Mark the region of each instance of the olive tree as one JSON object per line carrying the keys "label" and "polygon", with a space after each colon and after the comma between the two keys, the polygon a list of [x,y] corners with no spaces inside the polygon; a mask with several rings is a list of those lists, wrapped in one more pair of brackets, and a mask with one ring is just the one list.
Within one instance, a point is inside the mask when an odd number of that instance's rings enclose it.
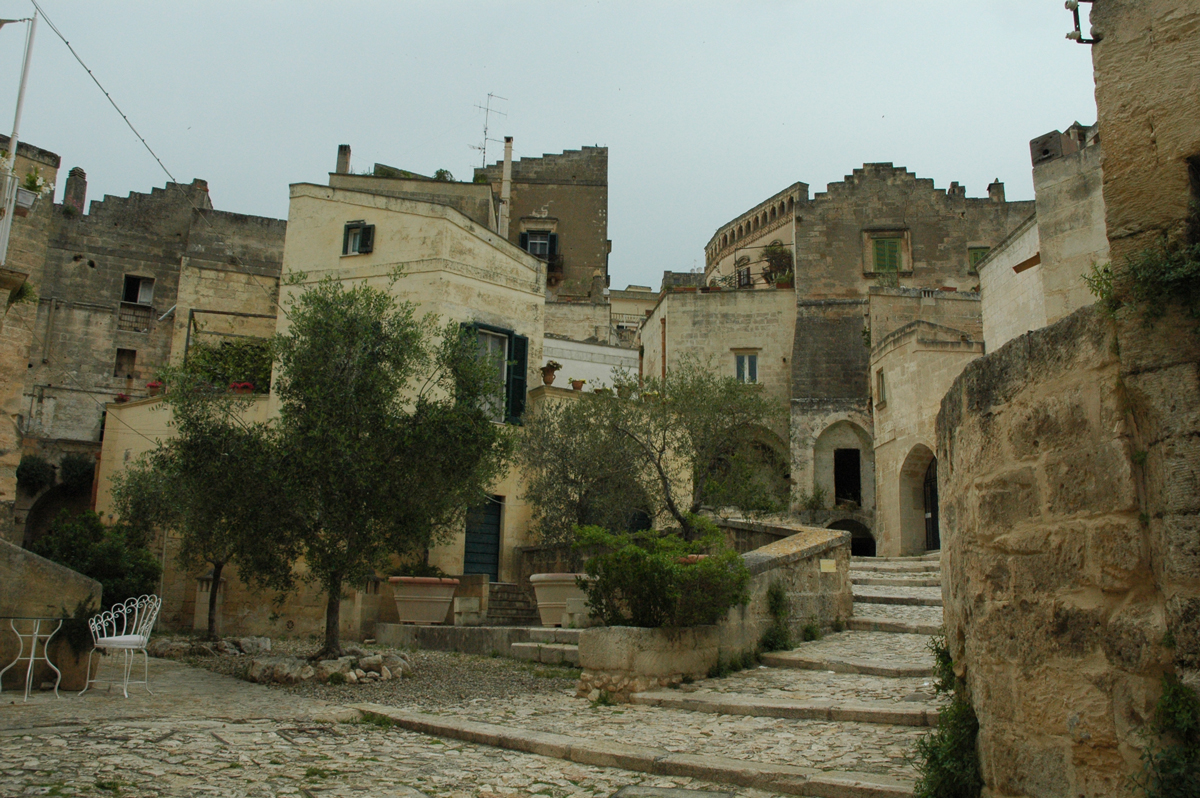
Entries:
{"label": "olive tree", "polygon": [[361,284],[350,288],[328,277],[289,301],[287,331],[276,339],[279,365],[273,387],[279,402],[279,431],[285,452],[288,489],[300,519],[298,534],[306,566],[327,597],[325,639],[319,656],[337,656],[341,652],[339,622],[343,588],[364,585],[393,553],[407,554],[425,549],[462,525],[466,510],[483,500],[487,485],[500,474],[507,452],[507,431],[491,419],[500,388],[495,381],[496,366],[480,356],[476,337],[458,324],[442,325],[381,289]]}

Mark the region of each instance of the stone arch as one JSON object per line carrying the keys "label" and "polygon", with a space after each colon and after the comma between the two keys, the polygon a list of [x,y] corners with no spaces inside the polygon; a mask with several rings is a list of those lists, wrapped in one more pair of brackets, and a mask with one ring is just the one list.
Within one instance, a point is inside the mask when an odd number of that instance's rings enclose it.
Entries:
{"label": "stone arch", "polygon": [[741,238],[743,235],[743,229],[742,225],[739,224],[737,228],[737,238]]}
{"label": "stone arch", "polygon": [[764,210],[761,216],[761,225],[765,227],[768,223],[768,216],[766,211]]}
{"label": "stone arch", "polygon": [[721,246],[722,248],[728,245],[728,236],[727,234],[723,234],[721,238]]}
{"label": "stone arch", "polygon": [[824,494],[826,506],[873,510],[875,505],[874,485],[875,475],[873,446],[871,436],[864,427],[848,418],[841,418],[826,425],[812,443],[813,490],[819,489]]}
{"label": "stone arch", "polygon": [[[936,543],[938,515],[936,491],[936,459],[931,448],[924,444],[916,444],[909,452],[900,468],[899,485],[900,553],[904,555],[921,554],[927,550],[927,543]],[[933,477],[933,495],[927,495],[926,480],[931,473]]]}
{"label": "stone arch", "polygon": [[776,209],[773,205],[770,211],[770,220],[773,221],[776,219]]}
{"label": "stone arch", "polygon": [[785,202],[781,201],[778,208],[780,217],[786,214],[787,207],[786,209]]}
{"label": "stone arch", "polygon": [[794,202],[795,202],[794,198],[789,198],[787,202],[787,208],[788,212],[792,212],[794,209]]}
{"label": "stone arch", "polygon": [[847,531],[851,532],[851,556],[876,557],[876,541],[869,528],[864,524],[853,519],[844,518],[830,522],[826,528]]}
{"label": "stone arch", "polygon": [[[773,432],[765,427],[755,426],[750,429],[749,444],[736,453],[737,457],[736,464],[732,462],[733,458],[721,458],[714,466],[714,471],[733,477],[731,470],[737,467],[736,480],[751,480],[759,489],[765,503],[761,506],[738,508],[744,510],[772,510],[787,506],[791,490],[790,460],[786,444]],[[711,506],[721,506],[719,492],[705,497],[705,503]]]}
{"label": "stone arch", "polygon": [[755,216],[751,223],[751,229],[756,231],[759,227],[759,220],[757,216]]}

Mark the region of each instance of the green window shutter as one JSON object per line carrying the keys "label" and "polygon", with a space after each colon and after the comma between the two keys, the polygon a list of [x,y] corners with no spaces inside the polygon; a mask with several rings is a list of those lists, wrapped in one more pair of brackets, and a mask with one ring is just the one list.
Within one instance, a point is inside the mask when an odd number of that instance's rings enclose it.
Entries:
{"label": "green window shutter", "polygon": [[548,255],[551,259],[557,255],[558,235],[553,233],[548,235]]}
{"label": "green window shutter", "polygon": [[351,234],[352,225],[347,225],[344,227],[343,248],[342,255],[351,254],[349,250],[350,232]]}
{"label": "green window shutter", "polygon": [[375,225],[364,225],[361,229],[358,253],[369,253],[373,251],[373,241]]}
{"label": "green window shutter", "polygon": [[527,232],[521,232],[519,235],[519,247],[524,250],[528,251],[529,245]]}
{"label": "green window shutter", "polygon": [[875,271],[879,272],[900,271],[900,238],[878,238],[873,240]]}
{"label": "green window shutter", "polygon": [[506,388],[506,423],[519,424],[525,408],[527,384],[528,356],[528,337],[514,334],[510,338],[510,363]]}

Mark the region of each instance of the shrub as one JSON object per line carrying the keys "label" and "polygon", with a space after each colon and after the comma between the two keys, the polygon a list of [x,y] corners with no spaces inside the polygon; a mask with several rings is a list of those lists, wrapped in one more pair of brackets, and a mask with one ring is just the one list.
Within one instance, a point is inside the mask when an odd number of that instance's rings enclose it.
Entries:
{"label": "shrub", "polygon": [[83,453],[69,453],[62,459],[59,469],[61,482],[66,489],[72,493],[90,492],[92,487],[95,468],[95,458]]}
{"label": "shrub", "polygon": [[67,511],[63,511],[53,522],[49,531],[35,542],[30,548],[34,553],[66,566],[99,582],[103,589],[103,606],[109,607],[125,600],[155,591],[160,573],[160,565],[146,548],[129,544],[124,526],[118,525],[106,527],[96,513],[88,511],[73,519]]}
{"label": "shrub", "polygon": [[[725,546],[720,530],[705,519],[694,519],[697,528],[704,528],[704,534],[696,541],[685,541],[679,534],[648,531],[633,533],[611,533],[599,527],[580,527],[576,547],[589,555],[583,569],[591,578],[584,587],[592,614],[607,625],[628,625],[653,628],[716,624],[732,606],[748,602],[749,573],[739,554]],[[709,555],[695,560],[688,555],[704,554]]]}
{"label": "shrub", "polygon": [[928,647],[934,658],[935,691],[952,695],[951,702],[940,711],[937,729],[918,739],[916,768],[920,776],[914,788],[914,798],[977,798],[983,788],[976,745],[978,721],[972,707],[960,689],[961,685],[954,673],[953,664],[943,632],[930,638]]}
{"label": "shrub", "polygon": [[16,471],[17,485],[28,494],[35,494],[55,483],[55,468],[44,458],[38,455],[27,454],[22,456]]}
{"label": "shrub", "polygon": [[1152,736],[1143,752],[1143,770],[1135,782],[1149,798],[1171,798],[1197,795],[1197,787],[1200,783],[1200,701],[1195,693],[1172,676],[1163,675],[1163,691],[1147,730]]}
{"label": "shrub", "polygon": [[200,376],[209,383],[223,388],[233,383],[251,382],[256,393],[265,393],[269,391],[272,368],[274,360],[274,351],[271,340],[244,338],[224,340],[217,344],[192,344],[187,353],[187,370]]}
{"label": "shrub", "polygon": [[774,581],[769,585],[766,596],[768,613],[771,617],[771,624],[764,633],[759,644],[761,651],[769,652],[773,651],[788,650],[792,648],[792,643],[788,620],[790,612],[786,591],[782,582]]}

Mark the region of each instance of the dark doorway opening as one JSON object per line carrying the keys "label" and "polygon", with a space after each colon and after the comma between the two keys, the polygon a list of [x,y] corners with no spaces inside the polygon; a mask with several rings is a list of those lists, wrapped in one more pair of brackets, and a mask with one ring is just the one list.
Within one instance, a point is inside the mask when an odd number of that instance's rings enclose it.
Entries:
{"label": "dark doorway opening", "polygon": [[851,532],[851,555],[861,557],[876,557],[876,541],[866,526],[859,522],[851,519],[843,519],[832,523],[827,528],[847,531]]}
{"label": "dark doorway opening", "polygon": [[940,537],[938,507],[937,478],[937,462],[935,457],[930,463],[926,471],[924,479],[924,503],[926,534],[926,551],[932,551],[940,550]]}
{"label": "dark doorway opening", "polygon": [[467,514],[463,574],[487,574],[492,582],[498,582],[501,517],[503,497],[490,495],[483,504],[470,510]]}
{"label": "dark doorway opening", "polygon": [[835,503],[850,502],[862,506],[861,485],[860,453],[858,449],[835,449],[834,454],[834,473]]}

